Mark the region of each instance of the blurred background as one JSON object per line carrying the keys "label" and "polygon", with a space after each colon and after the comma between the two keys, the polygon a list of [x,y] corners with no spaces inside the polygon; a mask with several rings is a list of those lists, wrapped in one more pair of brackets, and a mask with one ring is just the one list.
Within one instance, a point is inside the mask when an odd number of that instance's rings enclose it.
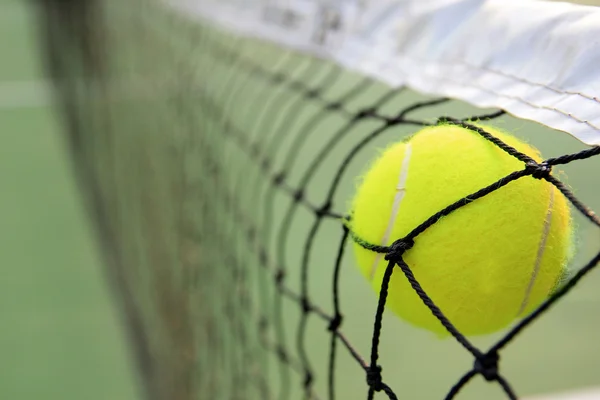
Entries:
{"label": "blurred background", "polygon": [[[97,246],[75,183],[68,154],[59,134],[60,122],[53,111],[41,61],[32,1],[0,0],[0,157],[0,314],[3,318],[0,328],[0,399],[44,399],[127,400],[140,398],[120,316],[102,270]],[[527,342],[513,348],[513,376],[519,377],[524,370],[534,371],[523,360],[530,358],[526,352],[532,351],[539,356],[551,351],[553,359],[560,359],[563,354],[589,354],[582,367],[583,372],[575,371],[563,381],[543,376],[522,378],[533,383],[526,390],[533,392],[544,383],[567,388],[600,383],[594,369],[599,347],[589,348],[588,343],[596,343],[596,334],[585,329],[591,324],[587,317],[598,310],[598,277],[592,283],[586,284],[554,311],[553,318],[534,327]],[[413,360],[422,359],[421,350],[429,343],[417,331],[407,333],[417,345],[407,344],[401,349],[395,347],[395,338],[388,338],[389,358],[395,357],[396,351]],[[561,154],[565,148],[579,149],[571,138],[557,137],[556,143],[545,142],[551,155]],[[570,170],[581,188],[588,183],[585,166]],[[560,340],[563,347],[556,349],[543,347],[541,338]],[[589,188],[587,200],[596,207],[600,198],[599,190]],[[591,230],[581,236],[587,238],[591,249],[598,241],[598,232]],[[357,310],[355,332],[363,328],[363,318]],[[564,343],[563,337],[580,337],[576,342]],[[370,303],[363,307],[371,312],[374,298],[369,297]],[[429,352],[446,349],[435,344]],[[537,350],[527,346],[540,343]],[[454,348],[444,353],[454,356]],[[365,285],[361,292],[370,295]],[[368,325],[364,338],[371,333]],[[581,255],[582,261],[592,252]],[[423,363],[423,371],[431,366]],[[465,366],[472,361],[464,358]],[[573,367],[578,360],[570,359]],[[415,387],[424,384],[412,382]],[[557,369],[556,375],[564,375]],[[572,368],[565,364],[562,369]]]}
{"label": "blurred background", "polygon": [[58,131],[60,122],[51,108],[39,52],[33,7],[30,2],[19,0],[0,0],[0,268],[0,399],[45,399],[128,400],[137,398],[130,360],[118,314],[114,307],[99,262],[98,251],[75,184],[68,155]]}

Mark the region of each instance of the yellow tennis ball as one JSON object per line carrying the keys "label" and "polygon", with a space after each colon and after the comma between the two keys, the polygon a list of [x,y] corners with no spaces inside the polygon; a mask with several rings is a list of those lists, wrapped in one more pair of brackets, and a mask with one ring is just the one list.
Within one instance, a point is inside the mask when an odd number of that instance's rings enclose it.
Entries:
{"label": "yellow tennis ball", "polygon": [[[505,327],[517,318],[533,310],[555,289],[564,275],[571,248],[571,223],[569,206],[563,194],[547,181],[525,176],[456,210],[438,221],[415,238],[414,246],[405,252],[403,258],[424,290],[455,326],[465,335],[489,334]],[[352,205],[350,228],[354,237],[371,244],[387,246],[404,237],[428,218],[456,201],[493,183],[512,172],[523,169],[525,164],[471,130],[454,125],[439,125],[423,129],[407,140],[393,145],[384,151],[363,177]],[[448,333],[414,291],[401,270],[397,266],[391,278],[386,307],[408,322],[445,337]],[[378,295],[387,264],[384,255],[364,248],[355,240],[354,247],[358,265]],[[541,157],[536,149],[497,129],[481,126],[489,133],[540,163]]]}

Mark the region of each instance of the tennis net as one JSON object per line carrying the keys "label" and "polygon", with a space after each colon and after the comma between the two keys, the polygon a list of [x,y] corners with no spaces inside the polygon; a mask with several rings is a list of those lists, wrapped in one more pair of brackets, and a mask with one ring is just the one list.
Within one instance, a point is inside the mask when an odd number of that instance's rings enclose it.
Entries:
{"label": "tennis net", "polygon": [[[600,191],[594,181],[600,162],[599,75],[585,64],[599,59],[600,52],[581,43],[595,35],[599,12],[583,6],[489,2],[491,9],[470,1],[395,2],[269,1],[179,1],[167,3],[149,0],[40,1],[41,35],[75,167],[103,246],[108,276],[123,309],[147,397],[158,399],[257,398],[500,398],[600,384],[594,371],[600,370],[597,336],[600,327],[596,306],[598,281],[591,273],[600,260],[599,229]],[[389,254],[387,274],[404,274],[455,340],[439,341],[389,316],[385,311],[387,282],[376,296],[356,271],[350,252],[349,208],[355,180],[378,149],[440,121],[473,129],[478,120],[518,133],[551,156],[456,202],[425,221],[419,229],[429,229],[438,219],[516,179],[545,179],[558,187],[573,205],[579,246],[569,278],[541,307],[498,335],[473,339],[463,336],[428,297],[397,250],[418,237],[399,238],[374,250]],[[560,16],[563,26],[546,41],[540,39],[541,28]],[[553,167],[562,168],[570,175],[568,187],[557,173],[548,175]],[[521,19],[540,11],[530,22]],[[584,33],[569,28],[585,26]]]}

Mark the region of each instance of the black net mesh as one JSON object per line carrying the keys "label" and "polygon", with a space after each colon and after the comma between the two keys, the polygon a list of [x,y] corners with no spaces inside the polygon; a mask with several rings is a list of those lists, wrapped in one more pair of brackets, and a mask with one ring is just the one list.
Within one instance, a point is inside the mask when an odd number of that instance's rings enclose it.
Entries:
{"label": "black net mesh", "polygon": [[[141,0],[74,1],[48,0],[39,2],[41,37],[45,45],[48,70],[57,88],[57,103],[66,124],[65,135],[102,243],[110,280],[123,307],[148,398],[165,399],[254,398],[267,399],[318,398],[404,398],[412,380],[420,381],[424,398],[453,398],[477,375],[500,385],[502,396],[515,399],[517,390],[499,369],[499,357],[512,340],[566,294],[600,261],[598,241],[580,258],[570,279],[535,311],[483,347],[465,338],[433,303],[403,260],[403,253],[418,242],[418,235],[443,216],[517,179],[543,179],[555,185],[571,202],[584,226],[600,227],[600,219],[550,172],[554,166],[579,162],[600,154],[600,148],[587,148],[570,138],[531,123],[517,122],[523,133],[533,132],[533,141],[547,135],[564,141],[562,154],[538,164],[501,143],[497,144],[523,161],[523,168],[443,209],[390,246],[370,246],[373,251],[384,253],[389,263],[378,299],[355,274],[349,253],[348,204],[354,189],[354,180],[378,149],[423,127],[443,122],[468,127],[491,141],[493,137],[471,123],[483,119],[509,128],[515,120],[501,111],[477,109],[450,99],[429,97],[404,88],[392,89],[322,60],[295,53],[270,44],[231,35],[174,12],[163,4]],[[410,334],[394,335],[393,318],[383,318],[390,274],[403,274],[468,355],[458,360],[453,382],[436,375],[434,366],[399,368],[403,358],[392,350],[398,341],[410,341]],[[444,393],[428,389],[427,380],[444,383]]]}

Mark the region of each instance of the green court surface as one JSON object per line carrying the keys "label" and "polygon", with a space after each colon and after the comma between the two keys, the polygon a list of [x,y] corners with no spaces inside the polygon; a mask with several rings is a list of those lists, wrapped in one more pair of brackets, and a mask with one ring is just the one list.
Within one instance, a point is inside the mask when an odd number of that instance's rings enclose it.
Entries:
{"label": "green court surface", "polygon": [[[131,400],[139,398],[128,347],[112,294],[106,284],[97,248],[78,193],[68,157],[59,134],[60,122],[50,107],[37,52],[33,15],[25,2],[0,0],[0,124],[0,314],[3,318],[0,330],[0,399]],[[523,395],[557,392],[600,385],[600,322],[598,310],[600,306],[600,271],[594,271],[585,281],[506,349],[502,355],[502,369]],[[392,318],[386,317],[381,349],[383,364],[392,366],[385,370],[386,378],[403,398],[440,398],[472,364],[472,359],[454,342],[437,340]],[[347,311],[344,329],[363,355],[368,354],[376,298],[348,259],[343,280],[343,305]],[[594,183],[592,171],[599,171],[600,158],[564,167],[577,196],[595,210],[600,210],[600,186]],[[528,134],[549,157],[581,150],[581,145],[570,136],[542,129],[531,123],[521,121],[510,127]],[[316,367],[319,393],[325,393],[328,333],[312,319],[308,335],[312,339],[311,352],[319,356]],[[581,267],[598,249],[600,233],[577,216],[579,253],[573,264]],[[342,351],[338,361],[338,385],[361,389],[359,398],[365,398],[364,372]],[[479,378],[459,398],[503,398],[500,390]],[[321,275],[311,277],[318,303],[330,302],[328,281]],[[484,349],[497,336],[474,341]],[[294,323],[285,329],[295,330],[298,310],[290,311]],[[307,228],[307,221],[297,222],[299,237]],[[296,265],[300,252],[293,250],[290,257]],[[339,227],[332,226],[330,237],[335,237]],[[315,149],[323,143],[315,141],[309,144]]]}
{"label": "green court surface", "polygon": [[104,279],[96,247],[75,186],[71,169],[59,132],[59,123],[43,94],[42,70],[38,62],[33,16],[26,1],[0,1],[0,168],[0,313],[2,320],[0,331],[0,398],[19,400],[41,399],[50,400],[131,400],[137,397],[128,351],[119,319]]}

